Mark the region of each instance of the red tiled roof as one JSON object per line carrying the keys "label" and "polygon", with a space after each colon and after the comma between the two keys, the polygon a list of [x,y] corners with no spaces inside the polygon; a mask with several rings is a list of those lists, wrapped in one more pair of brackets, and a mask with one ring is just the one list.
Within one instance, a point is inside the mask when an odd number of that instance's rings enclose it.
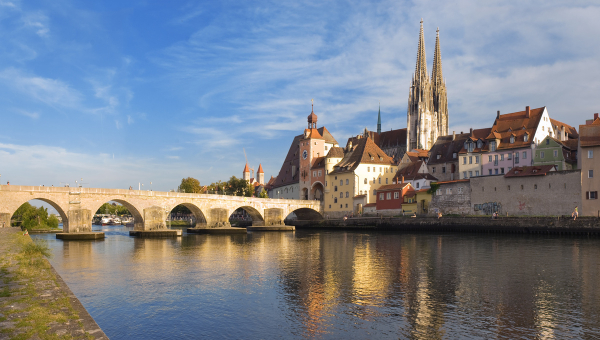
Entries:
{"label": "red tiled roof", "polygon": [[[461,149],[463,149],[465,141],[470,137],[470,133],[465,133],[461,134],[455,134],[455,140],[452,140],[453,136],[451,135],[438,137],[435,143],[432,147],[429,153],[430,157],[427,164],[430,165],[445,163],[450,162],[457,162],[458,158],[453,158],[453,153],[459,153]],[[440,157],[438,160],[438,154]]]}
{"label": "red tiled roof", "polygon": [[323,139],[322,135],[321,135],[317,129],[312,128],[310,129],[305,129],[305,131],[304,136],[308,136],[304,138],[308,139],[310,138],[313,139]]}
{"label": "red tiled roof", "polygon": [[317,120],[317,116],[318,115],[314,114],[314,110],[307,118],[308,122],[311,123],[315,122],[316,124]]}
{"label": "red tiled roof", "polygon": [[365,205],[363,206],[365,207],[376,207],[376,203],[370,203]]}
{"label": "red tiled roof", "polygon": [[[419,172],[419,171],[424,163],[425,162],[421,160],[414,162],[409,164],[405,167],[398,170],[393,179],[397,182],[401,182],[402,175],[405,181],[408,180],[414,180],[425,179],[430,180],[437,181],[437,178],[436,178],[427,172]],[[424,168],[427,169],[427,167]]]}
{"label": "red tiled roof", "polygon": [[460,180],[453,180],[449,181],[435,182],[437,184],[450,184],[462,182],[468,182],[471,180],[469,179],[464,179]]}
{"label": "red tiled roof", "polygon": [[377,190],[377,192],[384,191],[392,190],[396,190],[401,189],[410,184],[405,182],[406,183],[401,183],[384,185],[380,186]]}
{"label": "red tiled roof", "polygon": [[421,193],[426,192],[430,189],[421,189],[417,191],[415,192],[417,193]]}
{"label": "red tiled roof", "polygon": [[337,173],[342,172],[353,171],[361,164],[375,164],[394,165],[392,158],[387,155],[375,144],[371,138],[360,138],[355,146],[353,143],[352,151],[346,152],[344,158],[336,165],[334,171],[331,173]]}
{"label": "red tiled roof", "polygon": [[313,159],[313,164],[311,167],[311,169],[315,169],[324,168],[325,166],[325,157],[323,156],[321,157],[317,157]]}
{"label": "red tiled roof", "polygon": [[[545,107],[533,109],[530,110],[529,118],[527,116],[526,111],[522,111],[501,115],[495,121],[490,134],[487,139],[499,139],[501,143],[497,146],[497,150],[519,148],[530,146],[544,111]],[[510,143],[510,138],[512,134],[516,137],[514,143]],[[528,140],[524,141],[524,136],[527,132],[528,136]]]}
{"label": "red tiled roof", "polygon": [[600,118],[597,118],[592,124],[588,125],[579,125],[579,144],[583,147],[600,146]]}
{"label": "red tiled roof", "polygon": [[250,170],[248,164],[247,162],[243,171],[244,173],[249,172],[250,172]]}
{"label": "red tiled roof", "polygon": [[326,156],[328,158],[343,158],[344,156],[344,149],[340,147],[332,147],[329,151]]}
{"label": "red tiled roof", "polygon": [[257,173],[264,173],[263,169],[261,164],[259,164],[259,167]]}
{"label": "red tiled roof", "polygon": [[536,166],[515,167],[503,176],[506,177],[516,177],[537,176],[546,175],[548,172],[555,171],[555,165],[538,165]]}
{"label": "red tiled roof", "polygon": [[558,128],[556,132],[559,133],[561,130],[562,125],[563,126],[565,127],[565,131],[569,138],[577,138],[578,134],[577,130],[573,127],[567,124],[561,122],[557,120],[550,118],[551,123],[554,128]]}

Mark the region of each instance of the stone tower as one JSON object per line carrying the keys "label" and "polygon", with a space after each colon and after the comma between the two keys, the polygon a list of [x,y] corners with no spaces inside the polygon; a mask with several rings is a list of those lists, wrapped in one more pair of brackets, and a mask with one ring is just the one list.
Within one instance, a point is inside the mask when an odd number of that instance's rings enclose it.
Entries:
{"label": "stone tower", "polygon": [[250,181],[250,170],[248,164],[247,162],[243,171],[243,179],[247,181]]}
{"label": "stone tower", "polygon": [[422,149],[429,150],[440,135],[447,135],[448,131],[448,117],[446,93],[446,89],[442,73],[440,48],[439,43],[439,28],[437,32],[436,46],[434,57],[433,71],[430,80],[427,70],[427,64],[425,50],[423,23],[423,19],[421,22],[416,65],[409,93],[407,115],[407,146],[408,150],[417,149]]}
{"label": "stone tower", "polygon": [[380,104],[379,107],[378,117],[377,128],[377,133],[380,134],[381,134],[381,119],[380,108]]}
{"label": "stone tower", "polygon": [[262,166],[262,164],[259,164],[259,167],[257,172],[258,182],[258,183],[263,185],[265,184],[264,177],[264,172]]}

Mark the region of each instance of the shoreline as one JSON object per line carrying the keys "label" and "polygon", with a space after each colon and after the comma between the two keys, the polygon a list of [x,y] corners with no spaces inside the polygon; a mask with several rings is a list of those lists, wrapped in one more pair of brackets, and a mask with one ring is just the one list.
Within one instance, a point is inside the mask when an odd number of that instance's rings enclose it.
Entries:
{"label": "shoreline", "polygon": [[0,323],[4,333],[11,337],[45,338],[49,336],[66,337],[71,337],[75,339],[109,339],[45,256],[38,252],[24,254],[21,248],[28,245],[35,244],[28,235],[23,235],[20,228],[0,228],[0,268],[0,288],[2,292],[0,299]]}
{"label": "shoreline", "polygon": [[292,225],[299,229],[363,230],[386,231],[436,232],[498,233],[527,234],[588,235],[600,235],[600,218],[592,217],[581,217],[576,220],[568,217],[499,217],[495,219],[488,217],[460,217],[450,216],[441,218],[420,216],[415,218],[407,217],[368,217],[350,218],[345,221],[341,219],[314,221],[302,220],[286,221],[288,225]]}

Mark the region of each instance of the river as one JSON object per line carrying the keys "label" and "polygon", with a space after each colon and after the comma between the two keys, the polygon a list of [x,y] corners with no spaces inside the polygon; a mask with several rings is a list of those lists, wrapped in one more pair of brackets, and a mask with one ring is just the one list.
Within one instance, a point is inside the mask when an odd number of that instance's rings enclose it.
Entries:
{"label": "river", "polygon": [[106,239],[101,241],[63,241],[50,234],[38,234],[31,237],[46,239],[54,254],[50,261],[110,339],[178,339],[189,338],[238,339],[308,338],[331,339],[533,339],[599,339],[600,332],[600,238],[589,238],[468,234],[421,234],[331,231],[250,232],[246,235],[186,235],[177,239],[141,239],[128,236],[128,227],[93,227],[106,233]]}

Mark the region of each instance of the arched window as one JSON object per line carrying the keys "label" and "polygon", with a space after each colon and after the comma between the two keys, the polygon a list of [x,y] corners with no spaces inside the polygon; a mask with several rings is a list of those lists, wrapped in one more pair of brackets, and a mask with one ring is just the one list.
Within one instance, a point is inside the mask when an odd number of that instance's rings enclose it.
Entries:
{"label": "arched window", "polygon": [[343,192],[340,192],[340,198],[343,198],[343,194],[344,196]]}
{"label": "arched window", "polygon": [[367,178],[364,179],[364,184],[367,184]]}
{"label": "arched window", "polygon": [[346,198],[350,197],[349,196],[349,192],[347,190],[346,194]]}

